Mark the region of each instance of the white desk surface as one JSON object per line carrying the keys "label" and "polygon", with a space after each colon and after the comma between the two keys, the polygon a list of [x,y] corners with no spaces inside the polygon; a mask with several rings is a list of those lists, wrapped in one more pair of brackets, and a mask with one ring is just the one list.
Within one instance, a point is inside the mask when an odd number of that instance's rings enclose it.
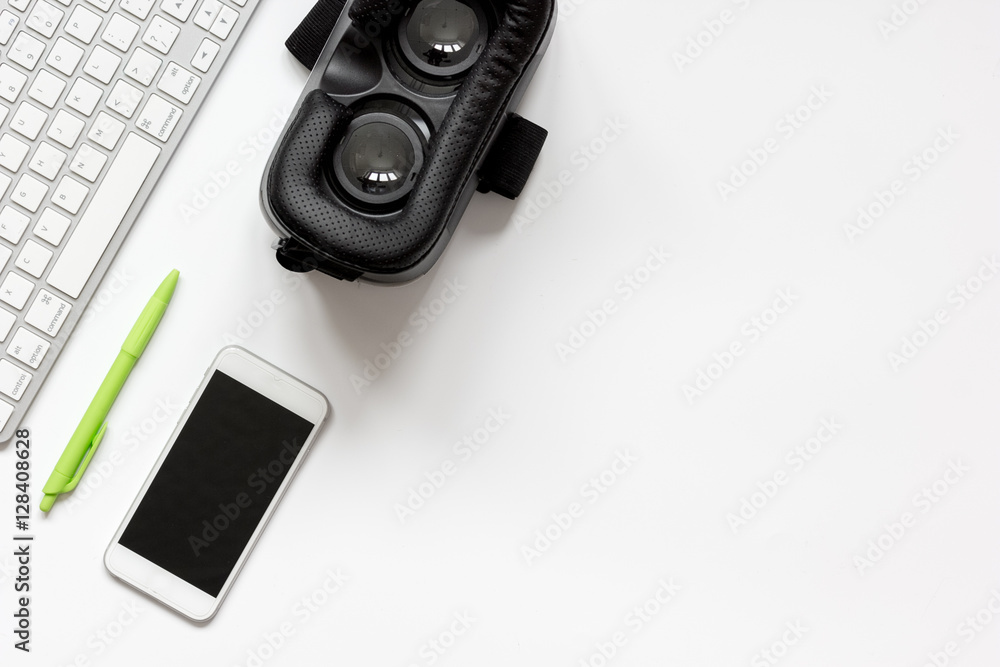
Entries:
{"label": "white desk surface", "polygon": [[[1000,460],[996,417],[1000,403],[1000,195],[1000,5],[986,0],[900,1],[893,31],[894,2],[564,0],[558,33],[519,112],[552,131],[534,174],[519,202],[477,194],[444,257],[426,277],[400,288],[346,284],[318,274],[295,280],[273,261],[272,236],[258,209],[259,181],[271,140],[307,76],[281,44],[312,4],[308,0],[265,0],[138,223],[26,421],[33,431],[34,499],[135,315],[170,267],[183,274],[174,304],[110,416],[110,430],[80,489],[34,523],[32,654],[13,650],[13,547],[1,549],[2,664],[69,665],[478,665],[630,665],[987,666],[1000,658]],[[194,389],[228,336],[325,392],[334,414],[215,620],[197,627],[111,578],[101,556]],[[350,379],[403,332],[414,340],[371,385],[357,391]],[[412,516],[401,522],[397,506],[444,466],[453,472]],[[6,516],[13,513],[13,453],[0,451]],[[477,452],[455,444],[489,423],[495,429]],[[754,173],[725,196],[719,190],[736,168]],[[181,212],[197,192],[211,200],[187,221]],[[436,301],[451,280],[462,294],[444,307]],[[229,162],[239,170],[222,189],[211,185]],[[680,63],[690,40],[707,44]],[[625,276],[643,284],[630,296]]]}

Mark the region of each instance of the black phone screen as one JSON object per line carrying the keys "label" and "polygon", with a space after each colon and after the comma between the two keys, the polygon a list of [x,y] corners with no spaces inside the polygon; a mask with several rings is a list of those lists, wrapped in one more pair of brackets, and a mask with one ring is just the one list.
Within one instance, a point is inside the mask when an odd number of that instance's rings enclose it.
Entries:
{"label": "black phone screen", "polygon": [[216,369],[119,540],[120,544],[210,595],[217,597],[313,428],[314,424]]}

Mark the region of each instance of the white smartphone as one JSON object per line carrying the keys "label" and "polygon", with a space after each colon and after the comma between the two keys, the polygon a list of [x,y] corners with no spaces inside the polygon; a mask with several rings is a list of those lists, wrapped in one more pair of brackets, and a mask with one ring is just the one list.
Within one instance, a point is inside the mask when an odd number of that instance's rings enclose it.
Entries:
{"label": "white smartphone", "polygon": [[214,616],[309,448],[328,412],[327,401],[320,393],[241,348],[228,346],[217,356],[105,553],[105,566],[115,576],[194,621],[206,621]]}

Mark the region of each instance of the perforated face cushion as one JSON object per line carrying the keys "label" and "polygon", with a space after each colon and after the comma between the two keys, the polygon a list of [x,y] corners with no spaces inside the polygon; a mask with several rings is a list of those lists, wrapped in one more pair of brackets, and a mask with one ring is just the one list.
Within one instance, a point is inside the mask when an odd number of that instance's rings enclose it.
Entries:
{"label": "perforated face cushion", "polygon": [[[267,196],[277,224],[299,243],[312,251],[320,260],[333,263],[351,271],[378,274],[402,273],[420,263],[438,243],[487,145],[504,116],[504,112],[526,68],[542,44],[555,12],[555,0],[511,0],[497,3],[500,22],[489,43],[464,82],[438,131],[431,137],[424,166],[403,209],[387,217],[369,217],[345,207],[328,182],[326,168],[351,119],[351,111],[320,90],[309,92],[277,151],[267,178]],[[350,17],[358,23],[400,4],[400,0],[357,0],[351,8]]]}

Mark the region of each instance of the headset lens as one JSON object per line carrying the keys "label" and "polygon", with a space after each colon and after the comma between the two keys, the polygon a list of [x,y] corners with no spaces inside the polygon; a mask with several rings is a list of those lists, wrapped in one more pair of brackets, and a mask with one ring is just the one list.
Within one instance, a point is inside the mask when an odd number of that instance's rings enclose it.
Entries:
{"label": "headset lens", "polygon": [[470,68],[485,46],[487,27],[484,20],[485,16],[460,0],[422,0],[415,8],[405,23],[404,50],[415,65],[425,73],[440,76],[450,76],[459,74]]}

